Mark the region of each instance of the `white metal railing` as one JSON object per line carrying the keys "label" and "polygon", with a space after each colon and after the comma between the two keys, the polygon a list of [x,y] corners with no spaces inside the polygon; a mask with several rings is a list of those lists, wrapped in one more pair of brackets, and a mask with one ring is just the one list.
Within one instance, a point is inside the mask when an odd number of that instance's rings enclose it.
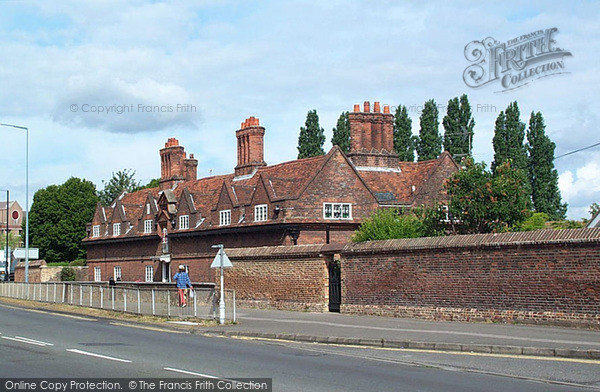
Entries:
{"label": "white metal railing", "polygon": [[[178,291],[174,288],[144,288],[111,286],[92,284],[61,282],[35,283],[0,282],[0,297],[65,304],[145,315],[187,318],[218,319],[219,297],[214,289],[208,288],[200,288],[193,291],[194,295],[188,295],[186,307],[179,307],[178,302]],[[225,290],[226,320],[236,322],[235,294],[234,290]]]}

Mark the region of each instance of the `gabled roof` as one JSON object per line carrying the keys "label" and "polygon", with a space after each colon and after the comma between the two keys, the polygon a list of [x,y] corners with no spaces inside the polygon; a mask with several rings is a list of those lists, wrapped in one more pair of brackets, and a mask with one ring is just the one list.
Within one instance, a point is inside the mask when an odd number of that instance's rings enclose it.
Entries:
{"label": "gabled roof", "polygon": [[[443,189],[443,181],[449,174],[460,169],[448,153],[443,153],[438,159],[420,162],[411,162],[391,161],[394,168],[357,168],[352,162],[336,145],[325,155],[286,162],[270,166],[260,166],[251,175],[236,177],[232,174],[207,177],[192,181],[179,182],[173,189],[162,190],[154,188],[124,194],[115,202],[115,206],[122,205],[127,219],[133,227],[127,236],[135,235],[142,227],[136,223],[145,216],[145,204],[150,200],[161,203],[168,202],[171,218],[176,212],[175,207],[187,202],[190,211],[199,213],[205,219],[210,219],[211,211],[217,210],[221,195],[229,199],[234,208],[250,206],[257,191],[264,189],[270,202],[300,199],[303,193],[324,169],[334,156],[342,156],[358,179],[380,205],[412,205]],[[196,225],[196,230],[206,230],[216,226],[206,225]],[[112,211],[109,207],[104,207],[108,220]],[[237,220],[230,226],[236,226]],[[239,224],[257,224],[247,222]]]}
{"label": "gabled roof", "polygon": [[451,170],[456,171],[459,169],[452,159],[448,160],[448,153],[444,152],[438,159],[416,162],[408,162],[398,161],[398,166],[401,171],[372,171],[358,170],[359,174],[365,181],[377,198],[380,204],[391,205],[412,205],[419,197],[424,198],[429,194],[434,182],[430,180],[433,176],[443,165],[447,165],[451,163]]}
{"label": "gabled roof", "polygon": [[600,210],[595,213],[595,214],[586,225],[586,228],[600,228]]}

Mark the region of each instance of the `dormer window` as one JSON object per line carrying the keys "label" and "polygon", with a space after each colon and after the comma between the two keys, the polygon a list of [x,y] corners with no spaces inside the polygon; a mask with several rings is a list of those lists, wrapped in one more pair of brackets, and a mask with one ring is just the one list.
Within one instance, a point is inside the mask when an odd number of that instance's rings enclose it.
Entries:
{"label": "dormer window", "polygon": [[113,226],[113,236],[119,236],[121,233],[121,224],[119,223],[114,223]]}
{"label": "dormer window", "polygon": [[231,223],[231,210],[223,210],[221,211],[220,212],[220,226],[224,226],[232,224]]}
{"label": "dormer window", "polygon": [[153,221],[151,220],[145,220],[144,223],[144,232],[145,234],[152,233],[152,225]]}
{"label": "dormer window", "polygon": [[99,237],[100,235],[100,225],[94,225],[93,228],[92,233],[92,237]]}
{"label": "dormer window", "polygon": [[268,217],[268,205],[266,204],[261,204],[263,205],[259,205],[255,206],[254,213],[254,218],[255,222],[262,222],[267,221]]}
{"label": "dormer window", "polygon": [[178,227],[180,230],[189,229],[189,215],[182,215],[180,216],[179,217],[179,227]]}

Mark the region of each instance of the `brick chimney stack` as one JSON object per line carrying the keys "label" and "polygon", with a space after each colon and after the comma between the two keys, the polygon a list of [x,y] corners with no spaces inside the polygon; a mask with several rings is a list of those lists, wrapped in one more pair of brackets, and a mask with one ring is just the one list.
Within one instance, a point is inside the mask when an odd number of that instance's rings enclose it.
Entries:
{"label": "brick chimney stack", "polygon": [[350,130],[351,138],[351,148],[348,155],[355,165],[360,166],[372,166],[379,167],[383,166],[396,165],[392,158],[397,157],[393,144],[393,121],[394,117],[390,112],[389,105],[384,105],[382,114],[380,102],[374,102],[373,109],[371,112],[371,105],[369,101],[365,101],[363,105],[363,112],[360,111],[360,105],[354,104],[354,111],[349,113]]}
{"label": "brick chimney stack", "polygon": [[179,141],[175,138],[169,138],[165,144],[164,148],[160,150],[161,164],[161,170],[160,189],[172,189],[176,183],[184,181],[197,180],[197,169],[198,161],[194,158],[193,153],[187,160],[184,147],[179,145]]}
{"label": "brick chimney stack", "polygon": [[235,168],[235,176],[241,176],[253,173],[256,168],[267,165],[264,161],[264,138],[265,128],[259,125],[259,118],[250,117],[241,124],[241,128],[236,131],[237,143],[237,165]]}

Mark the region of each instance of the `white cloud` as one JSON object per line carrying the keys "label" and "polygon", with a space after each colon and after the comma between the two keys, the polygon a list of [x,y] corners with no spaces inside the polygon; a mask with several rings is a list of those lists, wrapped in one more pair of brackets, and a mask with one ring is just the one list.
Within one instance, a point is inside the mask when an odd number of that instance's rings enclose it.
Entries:
{"label": "white cloud", "polygon": [[[38,187],[76,175],[99,183],[113,172],[130,166],[143,178],[159,175],[158,150],[168,136],[177,136],[189,152],[197,153],[200,174],[230,172],[235,164],[235,131],[242,120],[254,114],[266,125],[265,158],[270,164],[295,158],[298,132],[308,110],[317,109],[328,140],[339,114],[366,100],[390,104],[419,105],[433,97],[440,105],[465,92],[469,95],[476,121],[474,148],[477,160],[492,161],[491,139],[496,115],[517,99],[524,121],[533,110],[543,112],[550,137],[557,143],[557,155],[595,143],[599,118],[594,107],[600,87],[600,54],[593,49],[600,44],[597,26],[598,3],[534,2],[524,6],[517,2],[474,4],[466,1],[455,3],[439,1],[433,3],[264,1],[242,2],[201,1],[145,2],[140,0],[93,2],[70,0],[58,2],[8,2],[0,16],[1,51],[0,74],[0,119],[31,126],[32,180]],[[571,74],[537,82],[528,87],[505,94],[495,94],[496,88],[469,89],[462,80],[465,44],[491,36],[501,42],[535,30],[558,26],[557,43],[574,53],[565,63]],[[590,150],[556,160],[564,199],[570,203],[569,216],[576,217],[599,193],[586,169],[600,162],[599,150]],[[135,113],[103,115],[80,112],[81,105],[141,104],[157,105],[195,104],[196,113]],[[17,133],[0,148],[0,162],[18,165],[0,172],[0,188],[21,184],[22,145]],[[419,113],[411,112],[414,131],[418,130]],[[79,104],[77,113],[71,111],[70,104]],[[477,104],[492,109],[476,111]]]}
{"label": "white cloud", "polygon": [[597,162],[590,162],[579,168],[574,173],[568,170],[560,174],[559,179],[559,186],[563,199],[568,202],[571,207],[569,210],[569,216],[574,219],[577,219],[585,217],[589,218],[588,208],[591,204],[600,202],[600,160]]}

